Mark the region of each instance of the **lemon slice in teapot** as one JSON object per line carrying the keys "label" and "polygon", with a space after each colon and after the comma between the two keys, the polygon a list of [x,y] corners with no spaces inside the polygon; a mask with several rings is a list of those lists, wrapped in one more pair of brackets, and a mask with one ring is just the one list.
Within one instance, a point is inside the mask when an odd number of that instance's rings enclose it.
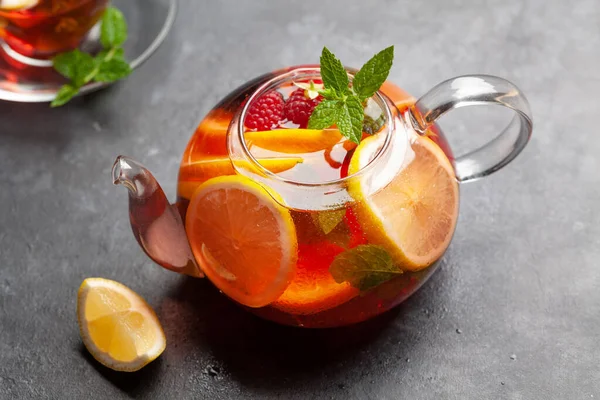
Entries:
{"label": "lemon slice in teapot", "polygon": [[213,284],[230,297],[240,303],[250,307],[260,307],[265,306],[277,300],[289,285],[296,272],[297,252],[298,247],[295,227],[289,210],[278,203],[282,201],[278,195],[246,177],[236,175],[212,178],[197,188],[191,198],[186,217],[186,230],[192,250],[203,271]]}
{"label": "lemon slice in teapot", "polygon": [[[411,145],[414,154],[411,160],[385,187],[373,194],[365,193],[367,185],[361,178],[350,181],[350,193],[357,201],[355,208],[363,230],[371,242],[385,247],[402,269],[410,271],[417,271],[430,265],[442,256],[449,244],[457,222],[459,199],[458,183],[451,163],[439,146],[426,137],[417,136]],[[372,136],[362,141],[356,150],[350,162],[349,174],[355,173],[368,164],[378,150],[377,136]]]}

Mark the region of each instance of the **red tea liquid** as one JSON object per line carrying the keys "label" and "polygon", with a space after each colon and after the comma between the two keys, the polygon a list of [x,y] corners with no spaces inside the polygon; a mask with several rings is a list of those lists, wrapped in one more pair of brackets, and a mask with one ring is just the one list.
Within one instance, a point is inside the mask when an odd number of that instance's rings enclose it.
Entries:
{"label": "red tea liquid", "polygon": [[14,50],[23,55],[34,58],[49,58],[59,53],[75,49],[85,36],[101,17],[103,12],[108,4],[108,0],[41,0],[35,6],[27,9],[9,11],[0,9],[0,37]]}
{"label": "red tea liquid", "polygon": [[[435,268],[430,267],[418,272],[407,272],[363,294],[346,282],[342,284],[336,283],[329,271],[333,259],[343,251],[369,242],[350,204],[336,211],[339,222],[326,234],[318,222],[324,212],[290,210],[297,236],[298,246],[298,259],[296,276],[279,300],[266,307],[250,310],[264,317],[284,324],[308,327],[324,327],[346,325],[364,320],[390,309],[412,294]],[[178,185],[178,206],[184,217],[192,192],[203,182],[216,176],[231,175],[236,173],[228,157],[227,140],[228,126],[234,115],[258,87],[274,76],[267,74],[248,83],[232,93],[221,102],[202,120],[188,145],[181,164]],[[251,151],[258,161],[270,157],[301,157],[304,161],[297,164],[285,162],[278,164],[262,164],[279,175],[296,181],[317,183],[339,179],[347,175],[348,164],[355,147],[342,140],[326,150],[300,154],[280,154],[266,150]],[[403,112],[414,103],[414,98],[393,84],[386,82],[380,90]],[[450,160],[454,159],[441,131],[435,126],[428,136],[441,147]],[[324,216],[325,225],[328,217]]]}

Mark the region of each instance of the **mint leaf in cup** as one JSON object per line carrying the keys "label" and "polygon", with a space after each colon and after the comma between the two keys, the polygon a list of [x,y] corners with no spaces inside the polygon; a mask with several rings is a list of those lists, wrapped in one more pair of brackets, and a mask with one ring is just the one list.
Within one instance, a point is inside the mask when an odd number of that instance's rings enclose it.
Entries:
{"label": "mint leaf in cup", "polygon": [[87,83],[86,80],[87,76],[94,70],[95,66],[94,58],[89,54],[80,51],[77,49],[70,52],[61,54],[55,57],[53,61],[53,65],[55,69],[64,76],[72,80],[74,85],[71,86],[77,87]]}
{"label": "mint leaf in cup", "polygon": [[102,20],[100,40],[104,48],[119,47],[126,41],[128,33],[127,23],[121,11],[113,7],[108,7],[103,16]]}
{"label": "mint leaf in cup", "polygon": [[362,291],[366,291],[375,287],[393,278],[402,274],[403,272],[394,262],[391,256],[383,247],[374,245],[359,245],[340,254],[333,261],[329,269],[330,272],[337,283],[349,282],[354,287]]}
{"label": "mint leaf in cup", "polygon": [[100,82],[113,82],[121,79],[127,76],[131,73],[131,68],[129,64],[123,59],[113,58],[112,60],[101,63],[99,66],[98,72],[95,77],[95,81]]}
{"label": "mint leaf in cup", "polygon": [[72,81],[60,88],[55,99],[51,104],[51,108],[64,105],[78,93],[82,86],[92,81],[99,82],[113,82],[124,78],[130,74],[132,70],[125,58],[122,44],[127,40],[127,25],[123,14],[117,9],[109,6],[104,13],[101,23],[101,35],[100,40],[104,49],[94,57],[77,49],[69,52],[60,54],[53,59],[53,65],[55,70]]}
{"label": "mint leaf in cup", "polygon": [[55,99],[52,103],[53,107],[61,106],[65,104],[73,98],[78,92],[78,88],[72,86],[68,84],[62,86],[58,92]]}

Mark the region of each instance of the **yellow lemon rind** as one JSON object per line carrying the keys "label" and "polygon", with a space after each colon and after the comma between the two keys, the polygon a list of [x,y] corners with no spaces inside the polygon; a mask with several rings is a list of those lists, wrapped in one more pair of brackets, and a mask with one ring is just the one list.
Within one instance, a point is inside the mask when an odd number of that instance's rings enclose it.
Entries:
{"label": "yellow lemon rind", "polygon": [[[281,205],[285,202],[280,195],[270,188],[263,186],[248,178],[240,175],[232,175],[212,178],[199,185],[191,197],[191,203],[198,197],[209,191],[221,188],[237,188],[250,192],[270,208],[277,219],[282,238],[287,238],[286,242],[281,244],[286,256],[282,261],[279,274],[273,282],[273,287],[280,288],[269,293],[259,300],[248,297],[230,287],[219,287],[223,292],[236,301],[249,307],[258,308],[268,305],[277,300],[284,292],[295,274],[297,260],[298,246],[295,226],[289,210]],[[212,271],[208,268],[204,268],[206,274],[209,278]],[[189,211],[186,219],[192,218]],[[188,220],[185,225],[188,226]]]}
{"label": "yellow lemon rind", "polygon": [[[164,332],[160,323],[154,311],[146,302],[143,298],[124,285],[114,281],[102,278],[88,278],[83,281],[78,291],[77,309],[78,323],[81,337],[85,346],[92,356],[101,364],[113,370],[123,372],[134,372],[139,370],[160,356],[166,348],[166,340]],[[130,310],[133,310],[145,316],[147,320],[151,322],[157,333],[156,338],[156,342],[152,348],[144,354],[139,356],[135,359],[127,362],[116,360],[107,353],[99,349],[95,344],[91,338],[88,328],[87,320],[85,316],[85,308],[87,297],[94,287],[106,287],[111,289],[127,298],[131,304]]]}

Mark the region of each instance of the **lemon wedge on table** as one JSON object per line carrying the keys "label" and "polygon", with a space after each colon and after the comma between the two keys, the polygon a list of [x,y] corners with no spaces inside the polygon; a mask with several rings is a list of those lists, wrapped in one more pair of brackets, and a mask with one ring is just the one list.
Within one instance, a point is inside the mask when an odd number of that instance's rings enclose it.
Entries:
{"label": "lemon wedge on table", "polygon": [[83,342],[88,350],[96,360],[107,367],[117,371],[137,371],[158,357],[164,351],[166,344],[166,339],[162,328],[153,310],[139,295],[120,283],[102,278],[89,278],[83,281],[78,293],[77,312],[80,331]]}
{"label": "lemon wedge on table", "polygon": [[0,10],[4,10],[9,11],[19,10],[31,8],[35,6],[39,3],[39,0],[0,0]]}

